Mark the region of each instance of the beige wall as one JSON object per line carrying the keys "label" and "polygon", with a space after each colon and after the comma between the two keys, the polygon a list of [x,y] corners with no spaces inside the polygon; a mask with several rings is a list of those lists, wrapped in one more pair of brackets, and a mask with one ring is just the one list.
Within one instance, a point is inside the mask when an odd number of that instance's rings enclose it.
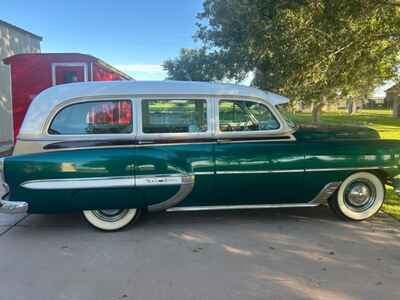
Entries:
{"label": "beige wall", "polygon": [[40,52],[40,39],[29,34],[7,25],[0,22],[0,127],[0,143],[8,142],[12,140],[13,135],[12,122],[12,109],[10,73],[9,66],[3,64],[2,60],[7,57],[17,54],[24,53],[36,53]]}

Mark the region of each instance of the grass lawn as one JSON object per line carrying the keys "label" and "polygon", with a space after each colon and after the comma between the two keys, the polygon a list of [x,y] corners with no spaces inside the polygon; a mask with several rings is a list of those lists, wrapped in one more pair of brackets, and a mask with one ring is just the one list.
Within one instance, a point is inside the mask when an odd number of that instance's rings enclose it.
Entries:
{"label": "grass lawn", "polygon": [[[400,118],[395,118],[391,116],[391,111],[387,110],[362,110],[354,115],[349,116],[346,111],[342,110],[335,112],[324,112],[321,116],[321,124],[354,125],[361,125],[369,127],[378,131],[382,139],[400,139]],[[394,194],[392,188],[388,186],[386,189],[387,190],[385,202],[383,206],[383,210],[394,217],[400,220],[400,197]],[[299,123],[308,124],[312,123],[312,117],[310,113],[296,113],[295,118]]]}

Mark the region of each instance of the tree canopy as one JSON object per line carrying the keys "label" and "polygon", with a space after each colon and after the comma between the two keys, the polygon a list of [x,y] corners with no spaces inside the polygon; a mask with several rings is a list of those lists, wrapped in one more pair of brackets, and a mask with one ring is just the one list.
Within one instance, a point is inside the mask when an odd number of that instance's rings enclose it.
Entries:
{"label": "tree canopy", "polygon": [[180,56],[177,58],[165,61],[163,67],[168,73],[167,79],[190,81],[217,81],[222,80],[225,76],[225,68],[223,63],[219,60],[220,56],[216,53],[209,53],[205,48],[197,49],[184,49],[181,49]]}
{"label": "tree canopy", "polygon": [[183,49],[180,58],[164,63],[170,78],[188,79],[186,74],[190,74],[190,80],[242,79],[248,72],[256,72],[253,84],[261,88],[284,94],[295,100],[301,100],[314,103],[317,110],[327,101],[339,95],[362,94],[366,89],[370,91],[385,80],[396,77],[400,46],[400,2],[393,0],[355,0],[349,1],[331,0],[205,0],[202,12],[198,14],[198,30],[194,36],[203,42],[204,48],[200,50]]}

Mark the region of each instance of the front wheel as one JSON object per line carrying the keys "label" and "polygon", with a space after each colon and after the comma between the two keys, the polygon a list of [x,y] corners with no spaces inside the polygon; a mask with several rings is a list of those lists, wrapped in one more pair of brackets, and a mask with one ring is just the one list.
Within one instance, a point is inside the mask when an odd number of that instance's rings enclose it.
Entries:
{"label": "front wheel", "polygon": [[360,172],[353,174],[344,180],[335,196],[331,199],[329,203],[332,209],[342,218],[353,221],[361,221],[369,218],[373,216],[378,212],[382,205],[384,200],[385,192],[384,186],[381,180],[374,174],[366,172]]}
{"label": "front wheel", "polygon": [[141,209],[105,209],[103,210],[86,210],[82,212],[83,217],[93,226],[98,229],[106,231],[114,231],[119,230],[123,228],[132,223],[136,222],[139,218],[141,214]]}

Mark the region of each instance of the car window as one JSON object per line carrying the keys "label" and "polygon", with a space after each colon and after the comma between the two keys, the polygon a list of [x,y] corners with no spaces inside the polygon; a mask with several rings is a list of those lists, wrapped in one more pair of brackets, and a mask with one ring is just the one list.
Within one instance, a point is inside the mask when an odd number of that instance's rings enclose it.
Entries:
{"label": "car window", "polygon": [[169,100],[142,100],[142,125],[143,133],[190,133],[207,132],[207,104],[206,100]]}
{"label": "car window", "polygon": [[235,100],[221,100],[219,103],[219,127],[222,132],[243,131],[249,131],[272,130],[278,129],[281,126],[267,106],[256,102]]}
{"label": "car window", "polygon": [[79,103],[71,105],[61,110],[54,118],[49,129],[49,134],[58,135],[100,134],[115,134],[132,133],[132,104],[130,100],[114,100],[112,101],[103,101]]}

